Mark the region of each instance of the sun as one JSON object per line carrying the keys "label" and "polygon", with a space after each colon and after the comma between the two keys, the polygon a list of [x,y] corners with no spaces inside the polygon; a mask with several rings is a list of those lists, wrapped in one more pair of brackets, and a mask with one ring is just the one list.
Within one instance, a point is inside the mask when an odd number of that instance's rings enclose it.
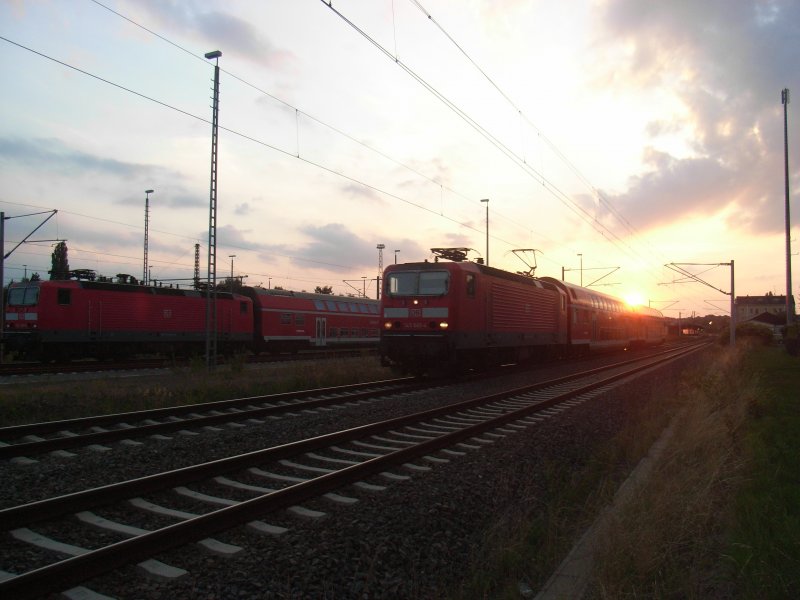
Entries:
{"label": "sun", "polygon": [[640,292],[636,291],[631,291],[622,296],[623,298],[628,305],[633,306],[638,306],[644,304],[644,297]]}

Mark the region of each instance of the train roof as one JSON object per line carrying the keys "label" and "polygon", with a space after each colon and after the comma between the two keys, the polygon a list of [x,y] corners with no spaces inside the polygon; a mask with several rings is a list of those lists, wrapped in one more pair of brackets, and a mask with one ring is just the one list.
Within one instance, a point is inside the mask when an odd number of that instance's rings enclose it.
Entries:
{"label": "train roof", "polygon": [[546,280],[564,289],[570,296],[574,300],[585,303],[596,303],[598,299],[624,306],[625,310],[639,314],[656,317],[663,317],[663,314],[659,311],[650,307],[630,305],[625,301],[612,295],[582,287],[578,285],[548,277],[543,277],[542,280]]}
{"label": "train roof", "polygon": [[345,296],[339,295],[304,292],[298,292],[290,290],[258,287],[245,287],[242,292],[247,294],[249,289],[251,294],[265,296],[288,297],[316,300],[332,300],[342,302],[360,302],[370,304],[375,303],[376,305],[379,301],[373,298],[362,297],[358,296]]}
{"label": "train roof", "polygon": [[524,283],[538,287],[562,289],[575,302],[593,307],[599,305],[605,304],[620,310],[648,316],[663,318],[663,314],[658,310],[644,306],[632,306],[623,300],[611,295],[550,277],[531,277],[527,275],[515,273],[469,261],[437,261],[431,262],[427,261],[422,262],[406,263],[395,265],[390,265],[385,269],[385,273],[407,270],[438,270],[478,272],[500,278]]}
{"label": "train roof", "polygon": [[[23,287],[54,287],[80,289],[121,293],[136,293],[151,294],[159,296],[206,297],[206,290],[196,290],[192,288],[183,288],[112,282],[104,281],[93,281],[71,279],[67,280],[43,280],[16,282],[10,284],[8,289]],[[218,290],[216,294],[218,298],[229,299],[236,297],[243,299],[241,294],[228,291]]]}
{"label": "train roof", "polygon": [[480,273],[536,287],[551,287],[549,283],[546,283],[542,280],[522,274],[514,273],[493,267],[470,261],[438,261],[430,262],[426,260],[422,262],[406,263],[394,265],[390,265],[385,269],[384,273],[407,270],[437,270],[460,271]]}

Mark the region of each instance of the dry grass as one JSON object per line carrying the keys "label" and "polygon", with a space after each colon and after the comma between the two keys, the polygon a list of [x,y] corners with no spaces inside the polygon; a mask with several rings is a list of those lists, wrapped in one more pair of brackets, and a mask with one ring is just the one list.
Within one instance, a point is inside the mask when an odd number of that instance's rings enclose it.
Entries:
{"label": "dry grass", "polygon": [[0,386],[0,426],[72,418],[91,415],[115,413],[178,405],[195,404],[209,401],[267,394],[391,378],[389,370],[381,367],[376,356],[245,366],[239,360],[220,367],[210,374],[200,362],[189,367],[142,376],[124,377],[103,377],[96,379],[43,378],[29,379],[22,383]]}
{"label": "dry grass", "polygon": [[[519,490],[519,501],[497,516],[473,558],[474,574],[447,597],[455,599],[469,598],[514,599],[533,596],[539,587],[545,583],[578,538],[592,523],[600,511],[611,502],[619,486],[630,470],[649,450],[684,401],[675,391],[677,386],[658,379],[652,384],[650,401],[631,403],[626,410],[624,423],[611,439],[593,446],[577,443],[571,459],[555,458],[539,466],[528,482],[529,490],[524,483],[514,488]],[[697,376],[693,368],[687,378],[694,380]],[[704,367],[697,364],[698,373]],[[591,423],[583,425],[592,430]]]}
{"label": "dry grass", "polygon": [[683,388],[684,407],[677,417],[673,435],[666,450],[656,463],[647,483],[621,512],[614,516],[610,530],[598,541],[592,596],[603,598],[723,598],[733,595],[724,555],[726,532],[734,514],[733,498],[743,482],[747,466],[743,429],[749,412],[759,395],[759,379],[742,370],[744,349],[741,345],[734,350],[725,350],[720,356],[715,369]]}

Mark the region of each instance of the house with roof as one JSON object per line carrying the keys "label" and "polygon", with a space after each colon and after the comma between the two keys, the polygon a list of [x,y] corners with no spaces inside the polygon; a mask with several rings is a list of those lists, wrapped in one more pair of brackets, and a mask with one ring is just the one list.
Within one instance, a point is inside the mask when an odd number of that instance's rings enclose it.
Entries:
{"label": "house with roof", "polygon": [[[780,338],[783,328],[786,324],[786,295],[777,295],[770,292],[763,296],[736,296],[735,305],[737,323],[751,322],[758,325],[770,328],[776,338]],[[796,315],[794,298],[793,295],[790,299],[790,309],[792,317],[796,319]]]}

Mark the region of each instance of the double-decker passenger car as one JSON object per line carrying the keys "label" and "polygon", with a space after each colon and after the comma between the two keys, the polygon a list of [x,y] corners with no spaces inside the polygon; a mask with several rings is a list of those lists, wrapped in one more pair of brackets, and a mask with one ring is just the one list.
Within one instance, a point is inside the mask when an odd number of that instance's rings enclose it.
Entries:
{"label": "double-decker passenger car", "polygon": [[241,292],[252,298],[254,310],[254,352],[293,352],[306,348],[322,347],[339,348],[376,345],[379,337],[378,301],[373,299],[348,297],[270,289],[257,288],[246,288]]}

